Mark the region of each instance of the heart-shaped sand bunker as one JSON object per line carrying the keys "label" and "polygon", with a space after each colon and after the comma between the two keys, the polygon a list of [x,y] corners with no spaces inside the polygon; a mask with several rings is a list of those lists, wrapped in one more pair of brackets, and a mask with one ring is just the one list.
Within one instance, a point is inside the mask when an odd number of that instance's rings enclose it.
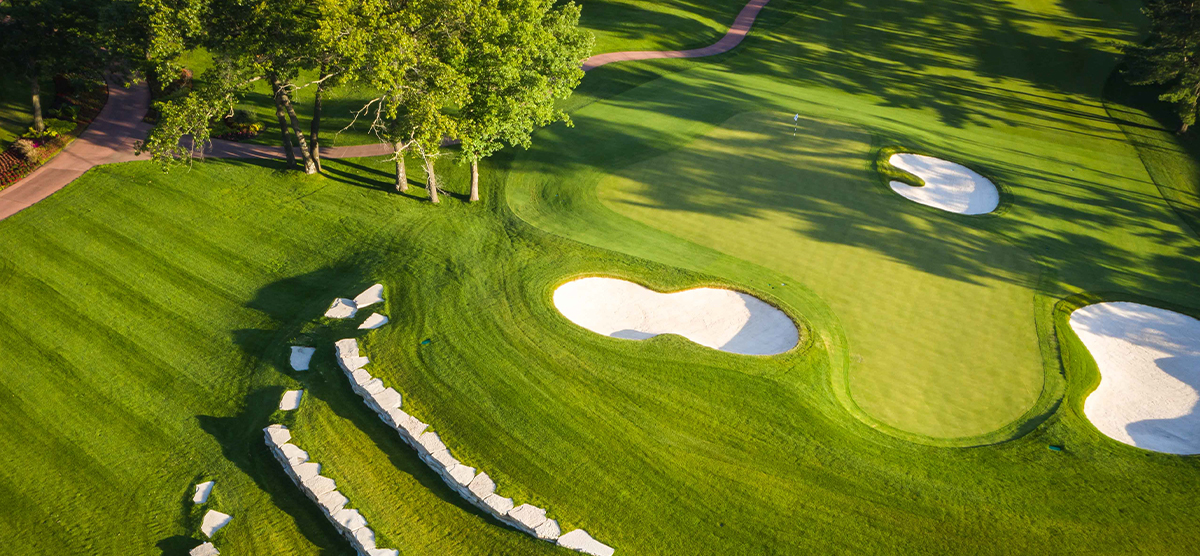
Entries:
{"label": "heart-shaped sand bunker", "polygon": [[732,353],[751,355],[772,355],[786,352],[797,345],[799,336],[797,327],[787,315],[773,306],[751,295],[726,289],[698,288],[670,293],[660,293],[629,281],[602,277],[587,277],[567,282],[556,289],[553,296],[555,307],[571,321],[594,332],[616,338],[640,340],[663,334],[678,334],[700,345]]}

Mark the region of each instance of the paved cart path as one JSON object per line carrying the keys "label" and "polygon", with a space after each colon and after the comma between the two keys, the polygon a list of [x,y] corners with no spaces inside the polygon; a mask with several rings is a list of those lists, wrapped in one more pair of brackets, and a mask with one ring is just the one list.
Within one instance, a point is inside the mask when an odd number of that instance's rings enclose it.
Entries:
{"label": "paved cart path", "polygon": [[[61,189],[93,167],[104,164],[149,159],[134,154],[134,143],[144,138],[151,126],[142,121],[149,106],[149,92],[145,82],[127,88],[110,82],[108,100],[101,112],[84,133],[48,162],[21,180],[0,192],[0,221],[40,201]],[[740,44],[753,25],[759,12],[770,0],[750,0],[738,15],[726,35],[714,44],[699,49],[658,51],[633,51],[598,54],[587,59],[582,67],[586,71],[615,62],[675,58],[697,58],[728,52]],[[223,158],[282,158],[283,147],[258,145],[219,140],[214,140],[212,146],[204,152],[206,157]],[[375,144],[321,148],[321,157],[330,159],[375,156],[392,154],[389,145]]]}

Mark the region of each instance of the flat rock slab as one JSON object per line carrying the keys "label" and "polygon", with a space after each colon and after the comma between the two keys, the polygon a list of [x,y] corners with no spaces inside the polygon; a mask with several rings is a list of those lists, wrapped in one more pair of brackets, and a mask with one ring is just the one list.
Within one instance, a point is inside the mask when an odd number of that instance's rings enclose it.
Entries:
{"label": "flat rock slab", "polygon": [[285,411],[290,411],[298,409],[302,397],[303,391],[301,390],[289,390],[284,393],[279,404],[279,409]]}
{"label": "flat rock slab", "polygon": [[558,538],[556,543],[560,546],[588,554],[592,556],[612,556],[616,550],[597,541],[593,538],[585,531],[581,529],[576,529]]}
{"label": "flat rock slab", "polygon": [[312,357],[315,352],[315,348],[298,346],[291,346],[290,363],[291,367],[297,371],[304,371],[309,369],[310,362]]}
{"label": "flat rock slab", "polygon": [[1085,399],[1084,412],[1090,422],[1102,433],[1118,441],[1152,451],[1183,455],[1200,454],[1200,411],[1196,410],[1200,397],[1200,320],[1172,311],[1136,303],[1113,302],[1092,304],[1071,313],[1069,324],[1096,362],[1101,378],[1100,385]]}
{"label": "flat rock slab", "polygon": [[220,553],[211,542],[206,542],[188,551],[189,556],[219,556]]}
{"label": "flat rock slab", "polygon": [[358,327],[358,329],[376,329],[384,325],[389,321],[387,317],[374,312],[373,314],[367,317]]}
{"label": "flat rock slab", "polygon": [[209,510],[202,519],[201,530],[204,534],[210,538],[218,531],[230,522],[232,516],[213,510]]}
{"label": "flat rock slab", "polygon": [[968,215],[978,215],[992,212],[999,206],[999,191],[991,181],[965,166],[937,158],[909,153],[896,153],[888,159],[892,166],[917,176],[925,182],[925,186],[917,187],[897,181],[891,181],[889,185],[897,193],[912,201],[953,213]]}
{"label": "flat rock slab", "polygon": [[206,504],[211,493],[215,483],[211,480],[197,484],[195,488],[195,493],[192,500],[194,504]]}
{"label": "flat rock slab", "polygon": [[356,315],[358,308],[357,304],[353,300],[342,298],[336,298],[324,315],[326,318],[343,319],[352,318]]}
{"label": "flat rock slab", "polygon": [[289,442],[291,438],[290,432],[285,426],[277,424],[273,424],[266,427],[265,431],[270,443],[276,446],[281,446]]}
{"label": "flat rock slab", "polygon": [[531,530],[535,530],[547,520],[545,509],[528,504],[523,504],[508,512],[507,516],[527,527]]}
{"label": "flat rock slab", "polygon": [[358,295],[353,300],[357,308],[364,308],[384,301],[383,296],[383,284],[375,284]]}

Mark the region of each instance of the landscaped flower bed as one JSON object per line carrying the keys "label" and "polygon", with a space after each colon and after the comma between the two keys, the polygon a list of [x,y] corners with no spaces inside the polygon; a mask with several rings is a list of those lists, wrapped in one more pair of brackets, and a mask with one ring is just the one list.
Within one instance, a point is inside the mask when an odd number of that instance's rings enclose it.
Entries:
{"label": "landscaped flower bed", "polygon": [[0,154],[0,190],[18,181],[49,160],[83,132],[102,109],[106,101],[108,92],[106,85],[101,85],[72,98],[68,97],[59,97],[59,101],[63,105],[56,110],[59,116],[78,114],[70,131],[60,132],[54,129],[58,126],[48,125],[47,129],[52,131],[40,137],[24,137],[16,141]]}

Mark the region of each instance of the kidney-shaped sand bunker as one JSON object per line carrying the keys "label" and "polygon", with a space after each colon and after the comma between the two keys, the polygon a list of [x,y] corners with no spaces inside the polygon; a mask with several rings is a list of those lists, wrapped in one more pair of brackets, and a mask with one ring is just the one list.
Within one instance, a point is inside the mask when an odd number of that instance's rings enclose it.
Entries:
{"label": "kidney-shaped sand bunker", "polygon": [[896,168],[906,171],[919,177],[926,183],[918,188],[898,181],[891,181],[890,186],[895,192],[915,202],[957,214],[974,215],[989,213],[995,210],[999,204],[999,191],[991,181],[966,167],[955,163],[932,157],[908,153],[896,153],[889,158],[889,163]]}
{"label": "kidney-shaped sand bunker", "polygon": [[698,288],[670,293],[659,293],[632,282],[612,278],[588,277],[567,282],[556,289],[553,296],[554,305],[569,320],[594,332],[616,338],[640,340],[663,334],[677,334],[701,345],[727,352],[750,355],[772,355],[786,352],[797,345],[799,336],[797,327],[787,315],[773,306],[751,295],[730,290],[714,288]]}
{"label": "kidney-shaped sand bunker", "polygon": [[1200,454],[1200,321],[1176,312],[1134,303],[1114,302],[1093,304],[1075,311],[1070,318],[1070,325],[1096,361],[1101,377],[1100,385],[1085,401],[1084,409],[1087,417],[1102,433],[1124,443],[1154,451],[1176,454]]}

